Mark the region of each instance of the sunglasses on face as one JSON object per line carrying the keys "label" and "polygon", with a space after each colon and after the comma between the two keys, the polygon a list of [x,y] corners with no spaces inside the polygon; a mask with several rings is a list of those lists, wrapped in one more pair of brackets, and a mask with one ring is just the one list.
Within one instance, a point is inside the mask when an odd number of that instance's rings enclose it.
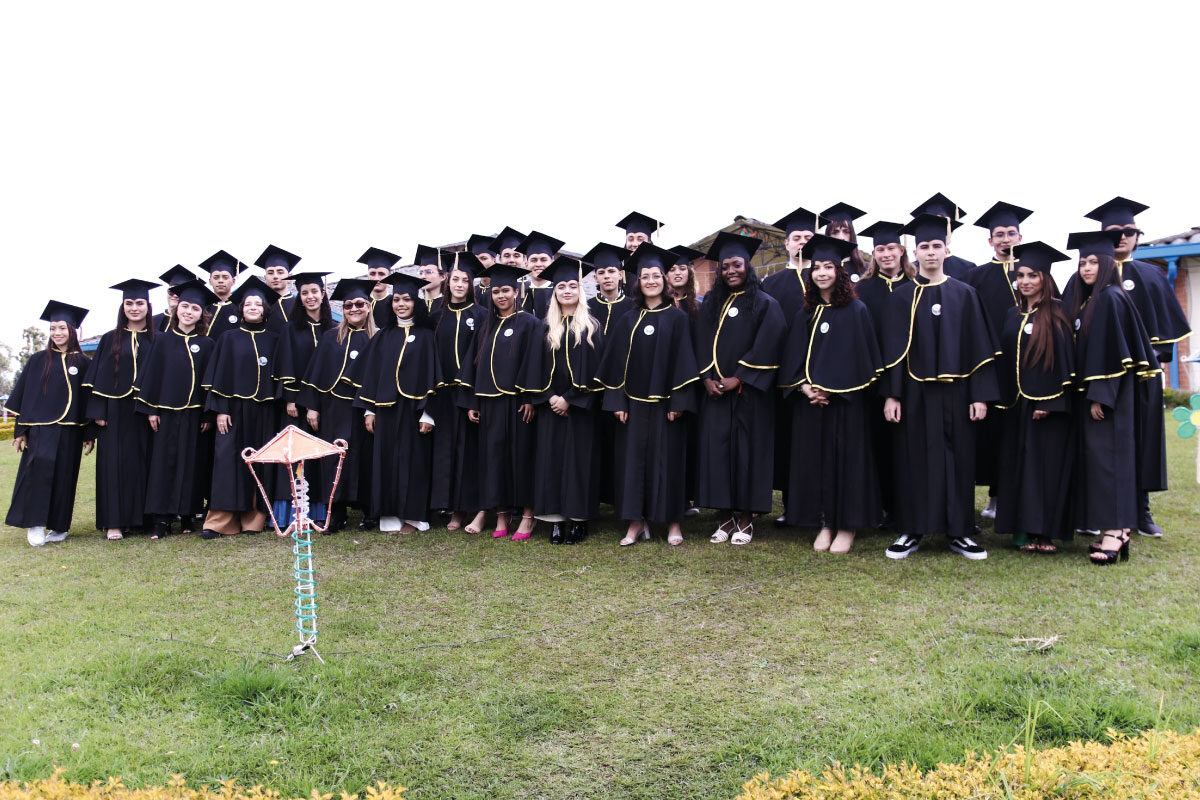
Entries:
{"label": "sunglasses on face", "polygon": [[352,301],[344,302],[343,305],[344,308],[353,309],[366,308],[368,304],[366,301],[359,300],[357,301]]}
{"label": "sunglasses on face", "polygon": [[1141,235],[1144,233],[1141,230],[1135,227],[1128,227],[1120,229],[1122,236],[1127,237],[1131,237]]}

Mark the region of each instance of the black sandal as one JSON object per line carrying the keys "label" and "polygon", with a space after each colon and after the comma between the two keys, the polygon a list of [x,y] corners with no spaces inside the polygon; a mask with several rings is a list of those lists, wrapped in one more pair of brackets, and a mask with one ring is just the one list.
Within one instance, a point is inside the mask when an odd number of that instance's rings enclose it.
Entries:
{"label": "black sandal", "polygon": [[1114,537],[1110,534],[1105,535],[1109,538],[1116,538],[1121,542],[1118,550],[1109,550],[1101,549],[1102,541],[1090,555],[1091,562],[1096,565],[1111,565],[1121,561],[1128,561],[1130,536],[1127,532],[1122,531],[1119,536]]}

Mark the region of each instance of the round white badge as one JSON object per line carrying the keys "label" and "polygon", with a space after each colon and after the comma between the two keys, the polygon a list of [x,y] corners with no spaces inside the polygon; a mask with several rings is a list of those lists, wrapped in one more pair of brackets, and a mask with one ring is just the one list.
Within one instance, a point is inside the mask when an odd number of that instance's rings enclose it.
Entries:
{"label": "round white badge", "polygon": [[235,314],[228,315],[228,322],[231,324],[235,324],[239,321]]}
{"label": "round white badge", "polygon": [[1079,330],[1081,326],[1081,319],[1077,318],[1075,321],[1074,326],[1076,330]]}
{"label": "round white badge", "polygon": [[473,329],[475,326],[475,320],[472,316],[466,319],[465,323],[468,327]]}
{"label": "round white badge", "polygon": [[736,307],[731,307],[728,311],[728,317],[736,317],[739,313],[739,309]]}
{"label": "round white badge", "polygon": [[1132,291],[1135,287],[1135,282],[1131,279],[1125,279],[1122,283],[1123,288],[1127,291]]}
{"label": "round white badge", "polygon": [[260,366],[266,366],[268,362],[268,358],[265,356],[260,356],[259,361]]}
{"label": "round white badge", "polygon": [[851,282],[856,283],[860,281],[860,275],[856,273],[850,275],[850,278]]}
{"label": "round white badge", "polygon": [[1014,290],[1018,289],[1018,281],[1014,280],[1012,284]]}
{"label": "round white badge", "polygon": [[655,329],[653,325],[647,325],[644,329],[644,335],[653,335]]}
{"label": "round white badge", "polygon": [[1023,331],[1027,335],[1032,334],[1033,330],[1033,322],[1029,322],[1025,324]]}
{"label": "round white badge", "polygon": [[940,316],[942,312],[941,304],[937,303],[932,305],[931,311],[934,316]]}
{"label": "round white badge", "polygon": [[68,373],[71,375],[77,375],[79,371],[77,367],[76,366],[72,366],[68,368]]}
{"label": "round white badge", "polygon": [[194,343],[192,344],[191,344],[189,349],[194,353],[198,353],[200,349],[199,345]]}
{"label": "round white badge", "polygon": [[359,351],[355,350],[351,351],[350,350],[349,357],[352,359],[356,359],[359,355]]}
{"label": "round white badge", "polygon": [[506,337],[511,337],[514,332],[512,328],[505,330],[504,335]]}
{"label": "round white badge", "polygon": [[828,322],[822,322],[819,328],[820,333],[824,334],[828,332],[830,326]]}
{"label": "round white badge", "polygon": [[[415,342],[416,338],[414,334],[409,334],[405,340],[409,343]],[[506,335],[511,335],[512,331],[511,330],[506,332]]]}

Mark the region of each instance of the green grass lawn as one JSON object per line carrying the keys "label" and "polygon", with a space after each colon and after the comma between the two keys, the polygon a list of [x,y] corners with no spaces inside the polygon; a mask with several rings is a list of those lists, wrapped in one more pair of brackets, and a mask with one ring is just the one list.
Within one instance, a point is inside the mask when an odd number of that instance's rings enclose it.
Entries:
{"label": "green grass lawn", "polygon": [[[1193,529],[1200,497],[1192,466],[1195,445],[1169,434],[1173,491],[1155,497],[1154,508],[1168,535],[1159,542],[1134,536],[1131,562],[1110,569],[1090,566],[1083,541],[1055,557],[1021,555],[988,531],[989,561],[970,563],[935,542],[902,563],[885,559],[886,534],[863,535],[848,558],[813,553],[810,532],[777,531],[765,523],[747,548],[708,544],[711,515],[688,522],[684,547],[670,549],[661,539],[631,548],[616,547],[622,525],[603,523],[581,547],[550,547],[543,531],[524,544],[438,530],[406,537],[354,532],[319,538],[316,544],[323,666],[309,656],[284,664],[276,656],[294,645],[290,543],[268,535],[205,542],[196,537],[108,542],[92,528],[93,459],[86,459],[73,536],[64,544],[30,549],[21,530],[0,533],[0,777],[33,779],[61,764],[74,781],[122,775],[128,784],[163,783],[175,772],[197,783],[233,778],[294,794],[359,789],[378,778],[406,785],[410,798],[702,798],[732,796],[755,773],[842,762],[913,761],[924,766],[1009,743],[1020,733],[1030,701],[1047,701],[1035,738],[1044,745],[1161,725],[1184,729],[1200,723],[1200,544]],[[6,441],[0,457],[0,508],[7,508],[18,460]],[[1013,642],[1013,638],[1059,638],[1047,650]]]}

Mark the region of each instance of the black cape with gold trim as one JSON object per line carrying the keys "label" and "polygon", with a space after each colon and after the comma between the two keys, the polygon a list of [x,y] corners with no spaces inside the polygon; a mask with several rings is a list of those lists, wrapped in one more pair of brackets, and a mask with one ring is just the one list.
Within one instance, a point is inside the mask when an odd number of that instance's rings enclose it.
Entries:
{"label": "black cape with gold trim", "polygon": [[476,302],[449,303],[447,297],[435,301],[432,314],[435,321],[435,344],[443,382],[430,403],[436,408],[432,415],[439,421],[433,432],[432,478],[430,504],[432,508],[471,514],[479,510],[478,471],[478,442],[479,426],[467,420],[466,411],[457,405],[456,380],[477,331],[482,331],[488,316],[488,310]]}
{"label": "black cape with gold trim", "polygon": [[615,324],[620,318],[633,309],[633,302],[622,292],[616,301],[607,301],[600,293],[588,300],[588,308],[593,317],[600,323],[602,333],[608,336],[615,330]]}

